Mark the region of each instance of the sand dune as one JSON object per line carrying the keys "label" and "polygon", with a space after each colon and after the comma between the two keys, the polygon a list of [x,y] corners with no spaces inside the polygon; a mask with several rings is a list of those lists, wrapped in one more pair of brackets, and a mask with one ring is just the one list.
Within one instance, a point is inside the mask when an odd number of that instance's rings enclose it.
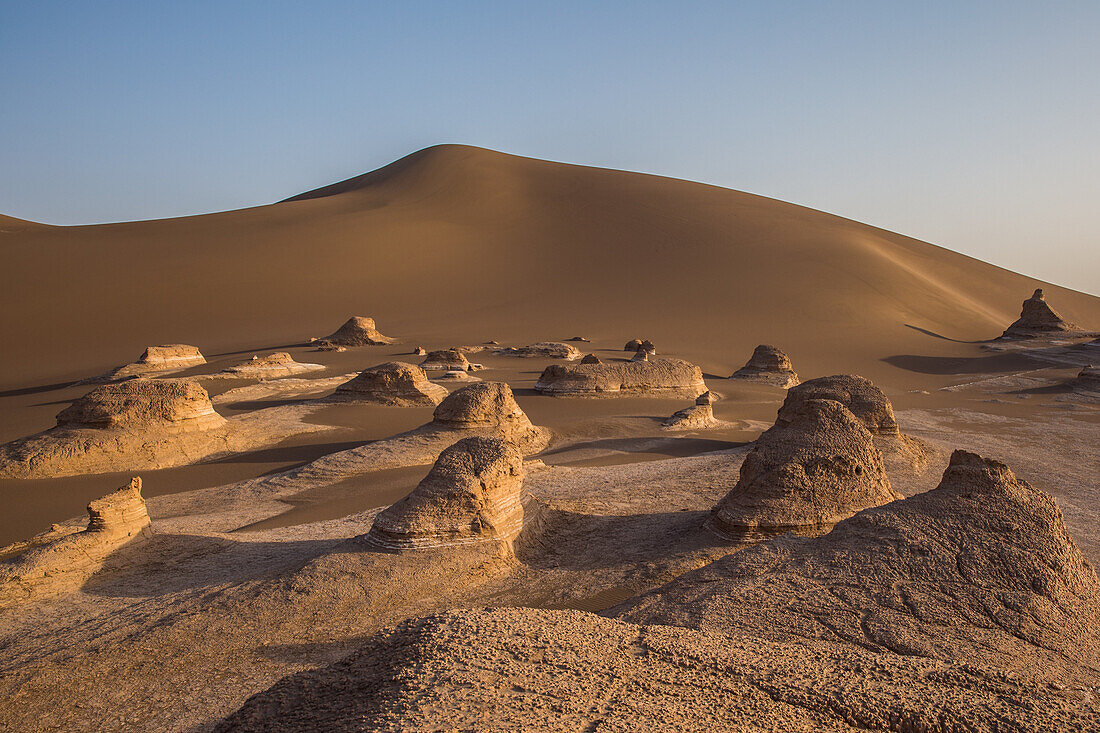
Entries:
{"label": "sand dune", "polygon": [[8,314],[35,314],[34,318],[4,318],[0,330],[7,357],[0,366],[0,388],[92,374],[125,361],[150,343],[194,343],[206,353],[298,343],[324,333],[352,313],[370,313],[390,336],[427,342],[522,341],[534,333],[624,338],[638,332],[709,369],[733,372],[758,343],[782,343],[805,375],[856,371],[879,381],[898,372],[881,358],[893,354],[962,353],[958,344],[930,337],[915,327],[964,342],[995,337],[1018,316],[1019,302],[1038,286],[1066,318],[1087,328],[1100,328],[1100,299],[1028,278],[932,245],[835,216],[754,195],[675,179],[540,161],[450,144],[422,150],[376,171],[272,205],[195,217],[77,227],[42,226],[9,218],[0,219],[0,307]]}

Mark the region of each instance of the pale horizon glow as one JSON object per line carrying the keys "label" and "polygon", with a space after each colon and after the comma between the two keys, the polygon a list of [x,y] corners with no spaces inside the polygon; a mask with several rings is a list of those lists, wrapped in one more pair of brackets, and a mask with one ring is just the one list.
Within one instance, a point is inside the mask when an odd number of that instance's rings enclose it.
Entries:
{"label": "pale horizon glow", "polygon": [[1100,295],[1100,43],[1100,3],[938,2],[905,5],[861,0],[834,5],[814,2],[533,4],[498,3],[70,2],[47,1],[0,5],[0,214],[54,224],[84,224],[181,216],[266,204],[365,172],[432,144],[461,143],[537,158],[651,173],[743,190],[815,208],[923,240],[1060,285]]}

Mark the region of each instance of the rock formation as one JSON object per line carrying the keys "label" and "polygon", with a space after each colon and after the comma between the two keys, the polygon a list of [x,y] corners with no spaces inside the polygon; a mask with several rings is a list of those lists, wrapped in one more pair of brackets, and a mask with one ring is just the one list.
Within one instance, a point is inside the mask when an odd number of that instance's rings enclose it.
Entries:
{"label": "rock formation", "polygon": [[752,541],[789,531],[809,535],[820,534],[837,522],[863,509],[892,501],[901,497],[891,487],[871,434],[860,420],[842,403],[827,399],[808,399],[784,407],[783,418],[761,436],[742,464],[738,484],[718,503],[710,520],[711,526],[720,533],[740,541]]}
{"label": "rock formation", "polygon": [[638,339],[632,339],[626,343],[623,350],[629,352],[635,352],[640,349],[642,345],[642,341]]}
{"label": "rock formation", "polygon": [[263,357],[254,355],[250,359],[226,368],[216,376],[240,378],[269,379],[287,377],[303,373],[326,369],[322,364],[302,363],[296,362],[288,352],[276,352]]}
{"label": "rock formation", "polygon": [[643,361],[615,362],[592,364],[551,365],[544,370],[534,388],[541,393],[558,396],[617,396],[640,395],[669,395],[695,397],[707,390],[700,369],[695,365],[683,360],[666,358]]}
{"label": "rock formation", "polygon": [[634,354],[630,361],[635,362],[645,362],[649,360],[649,354],[646,350],[639,348]]}
{"label": "rock formation", "polygon": [[711,428],[719,424],[718,420],[714,417],[712,404],[715,400],[711,392],[707,391],[697,397],[694,405],[676,412],[662,423],[662,427],[667,430],[695,430]]}
{"label": "rock formation", "polygon": [[398,362],[387,362],[364,370],[351,380],[339,386],[327,400],[338,402],[355,402],[394,406],[438,405],[449,394],[446,389],[429,381],[423,369],[417,366]]}
{"label": "rock formation", "polygon": [[412,355],[423,356],[427,354],[426,350],[422,347],[417,346],[412,352],[411,351]]}
{"label": "rock formation", "polygon": [[580,336],[575,336],[566,340],[573,342],[577,342],[590,343],[590,339]]}
{"label": "rock formation", "polygon": [[1034,291],[1033,296],[1023,302],[1021,316],[1005,330],[1000,338],[1007,339],[1033,338],[1043,334],[1079,330],[1077,326],[1067,322],[1048,305],[1044,298],[1043,290],[1039,288]]}
{"label": "rock formation", "polygon": [[496,350],[495,354],[528,358],[546,358],[561,359],[571,361],[580,358],[582,354],[578,349],[570,344],[561,342],[541,342],[521,347],[510,347]]}
{"label": "rock formation", "polygon": [[642,340],[639,346],[639,350],[643,351],[649,355],[652,356],[656,354],[655,345],[650,340],[646,339],[647,340]]}
{"label": "rock formation", "polygon": [[437,350],[429,352],[419,366],[425,371],[442,370],[447,370],[453,368],[460,368],[463,370],[469,370],[470,363],[464,353],[456,349],[448,349],[444,350]]}
{"label": "rock formation", "polygon": [[479,382],[463,388],[451,394],[438,405],[433,415],[433,425],[451,429],[466,430],[492,428],[500,437],[522,444],[534,429],[533,425],[515,400],[511,388],[504,382]]}
{"label": "rock formation", "polygon": [[459,441],[442,452],[428,475],[413,492],[378,515],[367,537],[371,543],[388,549],[410,550],[493,541],[511,543],[524,527],[525,507],[521,498],[523,478],[523,456],[513,444],[499,438],[471,437]]}
{"label": "rock formation", "polygon": [[57,414],[57,426],[47,431],[0,446],[0,477],[39,478],[112,471],[158,468],[192,462],[208,455],[226,450],[226,420],[216,413],[206,391],[194,380],[156,380],[138,378],[98,387]]}
{"label": "rock formation", "polygon": [[768,345],[758,345],[746,365],[736,371],[730,378],[760,382],[783,388],[788,388],[799,384],[800,380],[794,370],[790,359],[785,353],[776,347]]}
{"label": "rock formation", "polygon": [[34,593],[72,588],[100,569],[108,556],[122,546],[152,536],[151,524],[141,492],[141,478],[133,478],[129,485],[91,502],[87,508],[89,519],[86,530],[67,533],[63,526],[43,534],[22,545],[0,549],[0,557],[9,556],[7,560],[0,561],[0,602],[24,598]]}
{"label": "rock formation", "polygon": [[582,358],[580,362],[582,364],[601,364],[602,362],[599,357],[592,353],[589,353]]}
{"label": "rock formation", "polygon": [[467,371],[459,368],[451,368],[434,378],[437,381],[444,382],[457,382],[470,383],[483,381],[478,377],[474,376]]}
{"label": "rock formation", "polygon": [[898,436],[900,432],[891,404],[885,393],[866,378],[854,375],[834,375],[809,380],[790,389],[777,415],[777,424],[789,422],[790,416],[797,413],[799,404],[809,400],[820,399],[837,401],[849,409],[874,436]]}
{"label": "rock formation", "polygon": [[137,376],[153,374],[169,374],[206,363],[205,359],[197,347],[180,344],[149,346],[136,362],[119,367],[100,376],[85,380],[83,383],[100,383],[118,381]]}
{"label": "rock formation", "polygon": [[314,342],[318,348],[325,349],[336,347],[355,347],[373,345],[381,345],[394,343],[395,339],[384,336],[377,329],[373,318],[358,316],[353,316],[332,334]]}
{"label": "rock formation", "polygon": [[857,648],[995,667],[1068,685],[1082,673],[1097,678],[1100,667],[1100,580],[1068,534],[1054,498],[1016,478],[1005,465],[965,451],[955,451],[937,489],[866,511],[837,524],[830,534],[812,539],[781,537],[730,555],[627,603],[618,616],[637,622],[702,627],[778,640],[821,639]]}

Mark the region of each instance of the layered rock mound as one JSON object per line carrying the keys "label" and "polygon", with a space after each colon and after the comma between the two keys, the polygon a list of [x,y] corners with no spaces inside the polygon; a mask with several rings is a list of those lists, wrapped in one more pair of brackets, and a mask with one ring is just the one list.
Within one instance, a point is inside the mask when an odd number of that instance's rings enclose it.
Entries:
{"label": "layered rock mound", "polygon": [[968,452],[955,451],[937,489],[863,512],[837,524],[830,534],[815,539],[780,537],[728,556],[629,602],[617,615],[632,621],[709,628],[779,640],[818,639],[864,649],[987,665],[1041,679],[1096,685],[1100,679],[1100,581],[1068,534],[1054,498],[1016,478],[1005,465]]}
{"label": "layered rock mound", "polygon": [[782,731],[933,733],[964,730],[973,733],[1052,733],[1098,729],[1100,713],[1088,702],[1075,702],[1044,689],[1013,682],[1000,673],[960,664],[804,643],[784,643],[667,626],[642,626],[577,611],[556,611],[522,608],[455,610],[409,621],[371,636],[363,646],[332,665],[293,674],[253,697],[214,729],[219,733],[278,730],[287,733],[323,731],[589,731],[759,733]]}
{"label": "layered rock mound", "polygon": [[627,362],[619,361],[596,364],[551,365],[544,370],[535,386],[536,390],[542,393],[557,396],[606,396],[669,395],[695,397],[707,390],[699,366],[683,360],[666,358]]}
{"label": "layered rock mound", "polygon": [[1082,391],[1095,392],[1100,392],[1100,368],[1092,365],[1088,365],[1082,369],[1073,381],[1073,387]]}
{"label": "layered rock mound", "polygon": [[70,533],[62,526],[24,543],[25,549],[18,546],[0,549],[0,557],[15,555],[0,563],[0,602],[25,598],[35,593],[68,589],[79,584],[102,567],[107,557],[122,546],[152,536],[151,524],[141,492],[141,478],[133,478],[129,485],[91,502],[87,508],[89,519],[86,529]]}
{"label": "layered rock mound", "polygon": [[1020,318],[1009,326],[1003,333],[1001,338],[1006,339],[1032,338],[1044,334],[1080,330],[1077,326],[1067,322],[1049,306],[1045,300],[1043,291],[1040,287],[1034,291],[1033,296],[1023,302]]}
{"label": "layered rock mound", "polygon": [[0,446],[0,477],[37,478],[126,470],[140,470],[180,465],[226,450],[226,420],[216,413],[206,390],[195,380],[156,380],[137,378],[96,388],[57,414],[57,426],[50,430]]}
{"label": "layered rock mound", "polygon": [[523,456],[513,444],[502,439],[489,437],[470,437],[459,441],[442,452],[428,475],[413,492],[378,515],[367,537],[368,541],[383,548],[397,550],[412,550],[495,541],[510,544],[524,527],[525,507],[521,499],[523,479]]}
{"label": "layered rock mound", "polygon": [[378,331],[373,317],[353,316],[332,334],[313,343],[320,348],[353,347],[376,345],[382,345],[394,343],[395,339],[385,336]]}
{"label": "layered rock mound", "polygon": [[434,413],[433,426],[451,429],[464,430],[475,430],[491,428],[499,432],[500,437],[522,444],[532,432],[536,430],[516,401],[510,387],[504,382],[478,382],[458,390],[451,394],[439,404]]}
{"label": "layered rock mound", "polygon": [[570,344],[561,342],[541,342],[521,347],[510,347],[496,350],[495,354],[528,358],[547,358],[560,359],[572,361],[582,357],[582,352]]}
{"label": "layered rock mound", "polygon": [[790,358],[781,350],[774,346],[766,345],[758,345],[754,350],[752,357],[744,366],[736,371],[730,378],[764,383],[783,388],[788,388],[799,384],[800,380],[794,370]]}
{"label": "layered rock mound", "polygon": [[599,364],[603,363],[599,358],[599,357],[592,353],[589,353],[582,358],[580,364]]}
{"label": "layered rock mound", "polygon": [[424,405],[437,405],[449,395],[446,389],[429,381],[424,370],[417,366],[398,362],[387,362],[364,370],[353,379],[339,386],[327,400],[337,402],[358,402],[400,407]]}
{"label": "layered rock mound", "polygon": [[262,357],[255,355],[247,360],[224,369],[218,376],[241,378],[268,379],[287,377],[312,371],[323,370],[324,366],[320,364],[296,362],[288,352],[276,352]]}
{"label": "layered rock mound", "polygon": [[641,348],[642,342],[640,339],[633,339],[625,343],[623,351],[634,353]]}
{"label": "layered rock mound", "polygon": [[790,531],[811,536],[825,532],[836,523],[863,509],[892,501],[901,497],[892,489],[871,434],[860,420],[840,402],[821,399],[800,401],[788,409],[784,419],[762,434],[742,464],[738,483],[717,505],[709,521],[712,528],[736,541],[757,541]]}
{"label": "layered rock mound", "polygon": [[447,349],[443,350],[437,350],[429,352],[421,363],[420,368],[426,371],[438,370],[461,369],[467,372],[472,366],[463,352],[457,349]]}
{"label": "layered rock mound", "polygon": [[101,386],[75,401],[56,416],[58,428],[142,431],[147,429],[180,432],[204,430],[223,426],[226,422],[215,410],[205,389],[195,380],[161,380],[134,379],[119,383]]}
{"label": "layered rock mound", "polygon": [[183,344],[169,344],[148,347],[136,362],[119,367],[105,374],[84,381],[84,383],[102,383],[122,380],[137,376],[153,374],[166,374],[205,364],[206,360],[197,347]]}
{"label": "layered rock mound", "polygon": [[662,428],[669,430],[694,430],[705,429],[717,426],[719,422],[714,416],[712,404],[715,400],[712,392],[708,391],[697,397],[694,405],[678,411],[663,421]]}

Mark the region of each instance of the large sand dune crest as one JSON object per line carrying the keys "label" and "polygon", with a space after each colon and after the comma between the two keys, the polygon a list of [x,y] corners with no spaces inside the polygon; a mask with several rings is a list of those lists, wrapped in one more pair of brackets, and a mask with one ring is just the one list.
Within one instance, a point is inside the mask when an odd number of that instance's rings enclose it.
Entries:
{"label": "large sand dune crest", "polygon": [[583,332],[604,337],[641,332],[690,359],[719,343],[731,356],[728,364],[698,363],[731,371],[757,343],[796,344],[799,367],[808,375],[857,370],[875,379],[900,373],[881,359],[892,354],[958,350],[950,341],[931,339],[908,325],[961,340],[993,339],[1017,316],[1021,299],[1040,285],[1065,318],[1088,328],[1100,327],[1100,299],[1004,270],[925,243],[825,213],[749,194],[680,180],[527,159],[471,147],[447,145],[426,149],[373,172],[272,205],[195,217],[78,227],[54,227],[0,219],[0,304],[7,313],[36,313],[35,319],[6,318],[0,328],[8,357],[0,367],[0,386],[17,386],[95,373],[123,361],[148,343],[193,342],[205,353],[303,342],[353,312],[369,312],[392,333],[421,341],[521,340],[533,333]]}

